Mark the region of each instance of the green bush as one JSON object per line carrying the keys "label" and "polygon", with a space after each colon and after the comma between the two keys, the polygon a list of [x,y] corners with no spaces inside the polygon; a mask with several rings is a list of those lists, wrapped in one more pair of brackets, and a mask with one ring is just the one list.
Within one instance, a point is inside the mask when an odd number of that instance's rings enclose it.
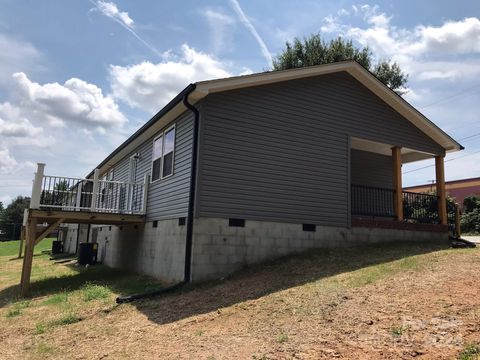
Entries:
{"label": "green bush", "polygon": [[462,214],[461,221],[461,226],[462,232],[467,233],[480,233],[480,196],[474,195],[465,198],[463,204],[463,209],[464,213]]}

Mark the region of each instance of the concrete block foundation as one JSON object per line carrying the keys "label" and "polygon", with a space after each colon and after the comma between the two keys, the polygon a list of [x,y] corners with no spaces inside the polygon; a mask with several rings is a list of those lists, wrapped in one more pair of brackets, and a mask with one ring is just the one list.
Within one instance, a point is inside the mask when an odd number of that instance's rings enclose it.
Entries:
{"label": "concrete block foundation", "polygon": [[291,254],[306,252],[311,249],[327,249],[359,246],[367,244],[394,242],[432,242],[448,244],[448,232],[414,231],[402,229],[394,229],[359,227],[347,228],[316,226],[315,231],[304,231],[302,224],[284,223],[245,220],[245,227],[230,227],[228,219],[216,218],[197,218],[195,221],[193,247],[192,270],[192,280],[196,282],[220,278],[247,266]]}

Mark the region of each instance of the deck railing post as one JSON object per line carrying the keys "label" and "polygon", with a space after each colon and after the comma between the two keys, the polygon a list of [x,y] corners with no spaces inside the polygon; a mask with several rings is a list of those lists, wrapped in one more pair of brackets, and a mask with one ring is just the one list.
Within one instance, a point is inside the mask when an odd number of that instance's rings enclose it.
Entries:
{"label": "deck railing post", "polygon": [[93,187],[92,192],[91,211],[95,211],[96,209],[99,186],[99,169],[95,169],[94,172]]}
{"label": "deck railing post", "polygon": [[77,186],[77,190],[75,204],[75,209],[78,210],[80,209],[81,205],[82,187],[82,181],[79,181]]}
{"label": "deck railing post", "polygon": [[143,193],[142,212],[144,214],[146,214],[147,208],[148,189],[149,183],[150,178],[148,174],[145,174],[144,180]]}
{"label": "deck railing post", "polygon": [[32,188],[32,191],[30,203],[30,208],[35,209],[39,209],[40,207],[40,201],[42,189],[42,180],[43,182],[45,164],[43,163],[37,163],[37,170],[35,174],[34,180]]}

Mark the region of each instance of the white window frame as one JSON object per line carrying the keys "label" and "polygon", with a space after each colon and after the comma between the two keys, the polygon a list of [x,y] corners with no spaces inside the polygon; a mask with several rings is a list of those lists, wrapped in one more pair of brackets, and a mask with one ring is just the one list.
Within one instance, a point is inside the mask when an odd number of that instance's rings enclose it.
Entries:
{"label": "white window frame", "polygon": [[[176,150],[176,134],[177,136],[176,127],[176,123],[163,130],[158,134],[154,137],[152,144],[152,150],[151,167],[150,178],[152,183],[168,178],[174,175],[175,154]],[[174,143],[172,154],[172,173],[166,176],[163,176],[164,157],[165,139],[165,134],[174,128],[175,132]],[[162,146],[160,160],[160,176],[157,180],[153,180],[153,165],[155,160],[157,160],[153,158],[153,151],[154,145],[156,140],[160,138],[162,136]]]}

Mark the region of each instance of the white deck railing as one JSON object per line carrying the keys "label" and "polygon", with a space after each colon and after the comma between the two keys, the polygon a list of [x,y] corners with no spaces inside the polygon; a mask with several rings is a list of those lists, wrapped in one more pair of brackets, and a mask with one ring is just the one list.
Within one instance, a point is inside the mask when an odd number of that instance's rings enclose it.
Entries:
{"label": "white deck railing", "polygon": [[45,164],[38,163],[37,170],[32,189],[32,195],[30,205],[30,209],[45,209],[69,211],[86,211],[107,213],[128,214],[145,214],[149,179],[147,174],[144,178],[144,181],[135,183],[105,180],[100,180],[98,168],[95,170],[93,179],[87,179],[59,176],[44,175]]}

